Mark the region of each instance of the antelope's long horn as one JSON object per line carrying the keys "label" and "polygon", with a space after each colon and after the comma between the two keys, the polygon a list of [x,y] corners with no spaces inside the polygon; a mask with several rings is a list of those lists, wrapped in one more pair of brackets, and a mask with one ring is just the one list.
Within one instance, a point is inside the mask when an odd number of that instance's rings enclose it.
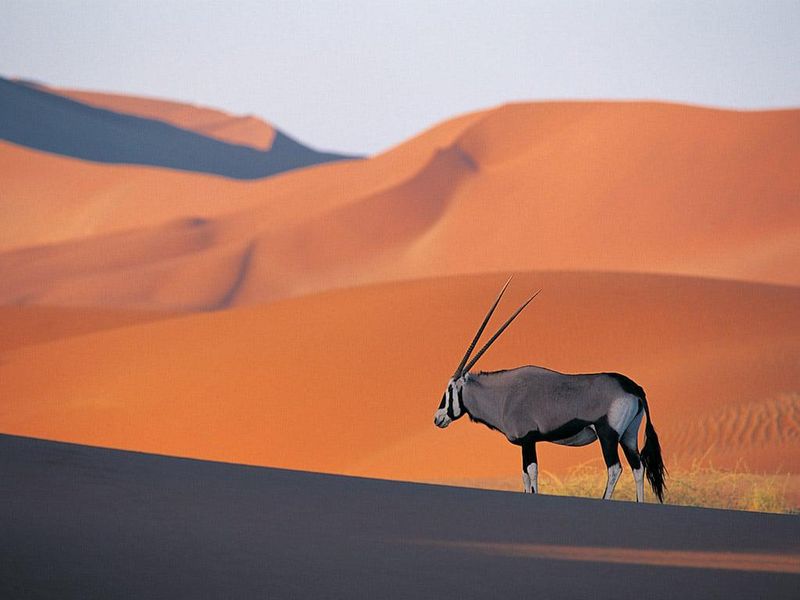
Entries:
{"label": "antelope's long horn", "polygon": [[454,373],[453,378],[458,378],[461,374],[466,363],[492,315],[513,277],[513,274],[503,286],[494,303],[489,310],[460,363]]}
{"label": "antelope's long horn", "polygon": [[469,371],[492,344],[521,312],[541,291],[541,289],[534,294],[513,313],[509,318],[488,341],[478,352],[465,368],[465,371]]}

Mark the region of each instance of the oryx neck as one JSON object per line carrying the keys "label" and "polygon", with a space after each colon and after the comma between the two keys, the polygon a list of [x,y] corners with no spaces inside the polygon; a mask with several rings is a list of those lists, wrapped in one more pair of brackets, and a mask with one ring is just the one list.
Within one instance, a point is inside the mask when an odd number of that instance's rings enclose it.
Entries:
{"label": "oryx neck", "polygon": [[476,375],[470,374],[467,378],[462,388],[462,401],[465,409],[471,420],[484,424],[492,429],[501,430],[502,403],[493,395],[491,390],[481,385],[480,379],[481,375]]}

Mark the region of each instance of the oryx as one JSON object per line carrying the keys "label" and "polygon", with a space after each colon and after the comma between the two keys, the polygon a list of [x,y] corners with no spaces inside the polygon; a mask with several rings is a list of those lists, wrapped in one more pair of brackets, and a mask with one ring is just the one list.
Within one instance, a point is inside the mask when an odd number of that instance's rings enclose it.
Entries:
{"label": "oryx", "polygon": [[[610,499],[622,469],[618,453],[619,443],[633,472],[638,503],[644,500],[644,479],[645,474],[659,501],[663,502],[666,472],[657,435],[653,427],[644,390],[629,378],[617,373],[606,373],[571,375],[536,366],[525,366],[503,371],[472,373],[468,372],[497,338],[536,296],[539,291],[519,307],[467,364],[475,346],[511,280],[509,278],[492,305],[448,384],[434,418],[435,425],[443,429],[466,413],[472,419],[504,434],[511,443],[521,447],[523,484],[525,493],[538,493],[536,443],[542,440],[568,446],[583,446],[599,439],[608,473],[607,484],[602,498]],[[645,441],[641,454],[638,449],[638,432],[643,415],[646,416]]]}

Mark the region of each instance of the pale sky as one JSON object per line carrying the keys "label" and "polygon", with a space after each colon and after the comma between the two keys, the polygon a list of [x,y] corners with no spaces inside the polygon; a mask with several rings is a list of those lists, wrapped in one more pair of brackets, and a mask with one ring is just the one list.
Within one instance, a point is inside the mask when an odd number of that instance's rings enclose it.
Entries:
{"label": "pale sky", "polygon": [[501,2],[464,0],[449,2],[254,1],[146,0],[0,0],[0,74],[62,86],[160,97],[217,107],[234,113],[258,115],[316,149],[371,154],[396,144],[445,118],[510,101],[554,99],[655,99],[743,109],[800,106],[800,1],[610,1]]}

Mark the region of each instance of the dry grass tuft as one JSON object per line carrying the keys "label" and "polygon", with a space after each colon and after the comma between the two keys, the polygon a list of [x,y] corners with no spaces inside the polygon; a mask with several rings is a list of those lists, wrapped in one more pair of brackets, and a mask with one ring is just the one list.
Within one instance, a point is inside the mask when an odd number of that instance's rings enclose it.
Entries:
{"label": "dry grass tuft", "polygon": [[[666,504],[775,513],[797,513],[800,509],[788,492],[790,475],[776,475],[751,473],[741,469],[721,470],[710,465],[697,463],[690,467],[671,471],[667,480]],[[604,466],[593,462],[574,467],[568,474],[560,476],[546,471],[540,471],[539,486],[541,493],[551,495],[599,498],[605,488],[606,478]],[[512,491],[522,491],[521,477],[513,479],[459,481],[450,483],[471,487]],[[614,500],[635,500],[635,490],[630,471],[625,468],[614,493]],[[645,497],[648,502],[655,502],[654,495],[645,481]]]}

